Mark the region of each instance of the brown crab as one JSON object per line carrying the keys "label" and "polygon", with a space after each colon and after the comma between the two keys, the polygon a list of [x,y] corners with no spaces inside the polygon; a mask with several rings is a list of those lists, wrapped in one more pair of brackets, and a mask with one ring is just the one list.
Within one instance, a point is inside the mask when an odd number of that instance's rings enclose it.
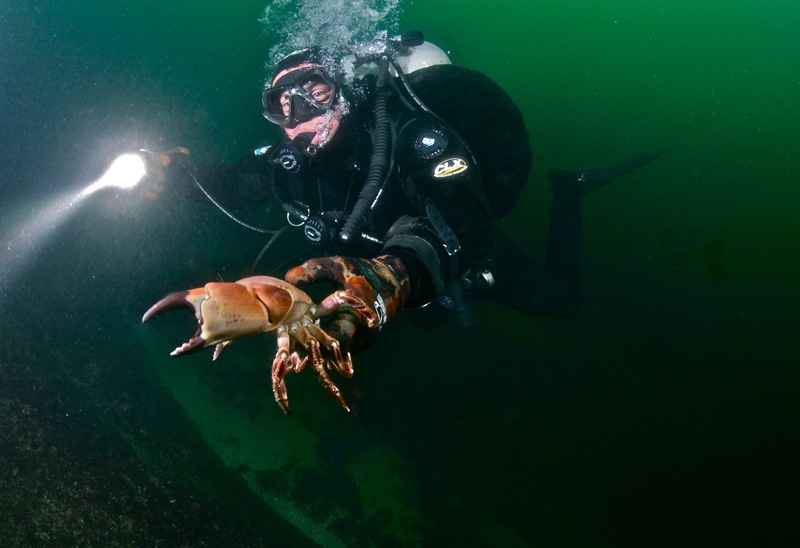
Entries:
{"label": "brown crab", "polygon": [[[319,325],[319,318],[333,313],[344,303],[360,313],[369,327],[377,323],[376,314],[360,299],[344,291],[337,291],[316,305],[305,292],[282,280],[266,276],[252,276],[232,283],[212,282],[202,287],[169,294],[154,305],[142,316],[143,323],[164,312],[178,308],[188,308],[196,316],[199,326],[194,336],[171,352],[172,357],[187,354],[215,345],[214,360],[236,339],[263,332],[275,332],[277,336],[277,351],[272,367],[272,382],[275,398],[285,413],[289,413],[288,395],[284,379],[289,372],[302,372],[310,356],[312,366],[323,386],[347,412],[351,410],[327,372],[333,368],[346,378],[354,375],[350,353],[343,353],[339,341],[327,334]],[[297,341],[307,352],[302,359],[294,347]]]}

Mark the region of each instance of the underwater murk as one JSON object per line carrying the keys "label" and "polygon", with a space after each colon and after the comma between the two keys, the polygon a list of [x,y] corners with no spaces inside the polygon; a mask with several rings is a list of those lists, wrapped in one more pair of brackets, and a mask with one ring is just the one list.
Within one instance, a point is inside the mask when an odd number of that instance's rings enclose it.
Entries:
{"label": "underwater murk", "polygon": [[[397,546],[466,544],[491,546],[792,545],[798,541],[799,342],[800,287],[798,161],[800,6],[795,2],[512,1],[484,2],[369,0],[263,0],[174,2],[42,0],[0,6],[0,236],[0,326],[0,543],[6,546],[78,545]],[[470,301],[477,324],[424,331],[400,315],[369,350],[356,356],[356,376],[340,383],[355,412],[347,416],[308,373],[289,378],[293,415],[285,416],[274,402],[268,377],[275,337],[261,336],[240,341],[213,363],[209,352],[174,360],[167,353],[193,329],[189,315],[142,326],[139,318],[151,303],[170,291],[244,277],[267,240],[201,203],[150,201],[138,192],[110,187],[75,200],[122,153],[187,146],[196,161],[231,162],[278,137],[260,113],[259,95],[274,60],[312,40],[337,45],[368,39],[383,27],[393,32],[419,28],[457,63],[484,72],[506,89],[523,111],[534,146],[534,175],[502,227],[527,253],[544,258],[549,206],[546,169],[596,167],[655,150],[659,160],[589,197],[584,204],[584,308],[577,317],[555,320],[518,314],[487,301]],[[256,266],[260,274],[283,275],[303,246],[299,237],[278,241]],[[281,222],[278,212],[268,208],[240,213],[251,223]]]}

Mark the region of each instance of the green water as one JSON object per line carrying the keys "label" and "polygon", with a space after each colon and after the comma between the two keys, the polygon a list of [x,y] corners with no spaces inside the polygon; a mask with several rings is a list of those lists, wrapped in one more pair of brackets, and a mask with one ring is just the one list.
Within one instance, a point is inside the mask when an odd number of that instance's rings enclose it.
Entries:
{"label": "green water", "polygon": [[[267,339],[239,342],[212,366],[209,354],[174,361],[165,354],[192,331],[186,319],[140,328],[137,320],[148,305],[168,291],[243,275],[264,241],[199,204],[155,203],[122,193],[99,196],[52,237],[3,299],[3,337],[15,342],[0,358],[6,380],[24,364],[41,379],[65,379],[95,405],[84,409],[87,423],[68,427],[78,438],[95,424],[110,424],[130,442],[138,459],[163,472],[163,462],[190,458],[175,449],[192,428],[210,449],[208,460],[235,476],[272,515],[249,541],[365,545],[468,543],[501,546],[795,544],[799,506],[797,496],[800,270],[797,147],[800,140],[800,6],[796,2],[470,1],[403,2],[397,30],[419,28],[457,63],[481,70],[501,84],[523,110],[534,144],[535,174],[505,228],[532,255],[543,258],[550,196],[543,173],[550,167],[596,167],[649,151],[661,151],[661,159],[585,200],[584,311],[577,317],[558,321],[528,317],[483,302],[475,303],[478,327],[424,332],[399,319],[356,364],[357,419],[343,417],[310,376],[290,379],[294,416],[286,419],[272,400],[265,372],[273,344]],[[3,244],[16,241],[15,223],[51,192],[78,188],[96,176],[117,152],[131,148],[189,146],[199,161],[231,161],[276,137],[260,113],[259,95],[274,38],[264,30],[264,0],[171,2],[63,0],[0,5],[0,176]],[[16,505],[11,493],[31,493],[26,503],[45,512],[64,492],[27,478],[42,478],[54,451],[42,451],[21,468],[26,404],[64,419],[72,400],[40,399],[21,373],[0,392],[4,411],[20,413],[20,422],[0,419],[3,507]],[[65,544],[102,543],[101,526],[79,525],[77,494],[59,509],[60,522],[18,512],[2,529],[8,541],[45,538],[60,525],[77,532]],[[214,543],[214,533],[198,525],[194,534],[168,537],[155,510],[147,514],[148,537],[116,537],[118,542]],[[233,516],[242,494],[226,485],[197,496]],[[161,420],[137,416],[137,402],[175,400]],[[104,378],[134,379],[146,396],[131,397],[129,384]],[[112,496],[89,498],[115,517]],[[63,447],[57,427],[41,447]],[[75,493],[91,482],[89,474],[75,476]],[[175,445],[153,441],[175,428]],[[191,504],[178,522],[192,531]],[[176,506],[165,503],[163,515],[175,520]],[[62,476],[87,467],[76,461]],[[149,459],[140,448],[149,438]]]}

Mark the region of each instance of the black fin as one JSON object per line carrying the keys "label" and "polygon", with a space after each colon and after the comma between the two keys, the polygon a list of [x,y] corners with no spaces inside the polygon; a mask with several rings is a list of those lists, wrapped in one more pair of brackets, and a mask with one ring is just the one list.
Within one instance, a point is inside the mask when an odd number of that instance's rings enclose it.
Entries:
{"label": "black fin", "polygon": [[548,171],[548,178],[552,183],[554,194],[578,198],[582,198],[592,190],[607,185],[617,178],[660,157],[660,153],[651,153],[635,157],[614,166],[600,169],[569,171],[561,169],[552,169]]}

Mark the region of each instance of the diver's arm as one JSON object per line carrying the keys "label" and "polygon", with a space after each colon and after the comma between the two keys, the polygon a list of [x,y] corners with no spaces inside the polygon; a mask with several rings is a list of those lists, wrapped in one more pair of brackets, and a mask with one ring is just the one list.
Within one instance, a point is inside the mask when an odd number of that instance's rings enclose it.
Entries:
{"label": "diver's arm", "polygon": [[162,190],[165,196],[178,197],[207,202],[208,199],[203,190],[224,207],[249,209],[254,208],[273,199],[271,188],[273,172],[272,165],[265,155],[248,154],[237,163],[220,165],[210,164],[194,164],[189,155],[182,153],[170,153],[170,160],[163,168],[164,183]]}
{"label": "diver's arm", "polygon": [[492,246],[494,225],[480,178],[480,172],[459,137],[425,117],[416,117],[402,126],[399,134],[397,155],[403,189],[415,211],[399,219],[386,234],[383,253],[405,256],[412,279],[412,302],[423,302],[443,292],[447,286],[458,278],[460,273],[488,257]]}

